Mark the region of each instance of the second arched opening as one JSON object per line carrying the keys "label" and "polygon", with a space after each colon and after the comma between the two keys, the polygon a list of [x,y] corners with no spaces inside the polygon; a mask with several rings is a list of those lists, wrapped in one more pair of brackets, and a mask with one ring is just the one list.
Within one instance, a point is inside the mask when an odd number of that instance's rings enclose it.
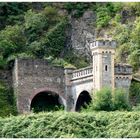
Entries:
{"label": "second arched opening", "polygon": [[84,92],[81,92],[77,100],[76,104],[75,111],[79,111],[82,109],[80,108],[85,108],[87,104],[88,105],[91,101],[92,99],[90,95],[87,91],[82,91]]}

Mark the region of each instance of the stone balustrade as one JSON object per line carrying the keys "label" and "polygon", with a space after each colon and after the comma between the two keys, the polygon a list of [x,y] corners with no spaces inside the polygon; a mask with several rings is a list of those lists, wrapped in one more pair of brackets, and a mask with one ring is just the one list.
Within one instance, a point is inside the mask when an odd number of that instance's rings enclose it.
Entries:
{"label": "stone balustrade", "polygon": [[74,80],[82,78],[89,76],[92,76],[93,74],[93,69],[90,65],[90,67],[82,68],[83,69],[74,70],[72,74],[72,80]]}

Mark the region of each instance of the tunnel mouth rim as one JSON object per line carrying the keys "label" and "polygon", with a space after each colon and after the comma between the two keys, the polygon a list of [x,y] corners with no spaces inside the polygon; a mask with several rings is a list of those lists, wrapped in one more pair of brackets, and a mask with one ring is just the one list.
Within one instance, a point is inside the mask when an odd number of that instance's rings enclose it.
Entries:
{"label": "tunnel mouth rim", "polygon": [[[54,106],[55,109],[55,107],[59,109],[60,106],[61,110],[63,107],[63,110],[65,106],[64,105],[62,101],[61,97],[58,93],[51,91],[45,91],[47,90],[39,92],[32,98],[30,105],[30,111],[34,112],[38,112],[36,113],[40,112],[44,111],[42,112],[46,111],[44,112],[48,111],[47,112],[53,111],[57,111],[57,109],[55,110],[56,109],[52,110],[54,109],[51,110],[47,109],[47,106],[50,106],[48,105],[52,106],[51,105]],[[35,108],[34,104],[36,104],[33,102],[37,102],[37,100],[40,102],[38,98],[40,98],[42,96],[46,97],[46,100],[49,96],[49,98],[53,98],[51,99],[55,101],[55,103],[53,104],[49,104],[49,102],[46,107],[46,110],[34,111],[34,106]]]}

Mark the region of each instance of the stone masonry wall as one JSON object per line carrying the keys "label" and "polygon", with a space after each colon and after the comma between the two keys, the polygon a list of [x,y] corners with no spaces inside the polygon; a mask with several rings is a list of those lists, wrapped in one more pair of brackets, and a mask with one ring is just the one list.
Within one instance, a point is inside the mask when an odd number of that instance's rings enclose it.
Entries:
{"label": "stone masonry wall", "polygon": [[132,75],[132,67],[130,65],[126,64],[115,64],[115,71],[114,69],[115,73],[115,87],[118,88],[122,88],[126,89],[127,93],[129,91],[130,83],[131,85]]}
{"label": "stone masonry wall", "polygon": [[13,77],[14,81],[14,88],[16,92],[17,102],[18,111],[21,113],[25,113],[30,111],[30,105],[32,100],[35,95],[41,92],[46,91],[51,91],[58,94],[63,102],[66,102],[65,90],[65,86],[64,81],[65,83],[64,73],[64,69],[61,67],[53,67],[48,64],[46,60],[34,59],[36,60],[30,59],[17,59],[15,62],[14,70],[13,73],[14,73]]}
{"label": "stone masonry wall", "polygon": [[[41,92],[50,91],[54,93],[58,94],[62,104],[64,105],[66,110],[69,111],[74,111],[75,109],[76,102],[81,92],[86,91],[90,93],[94,90],[93,77],[95,77],[94,73],[93,72],[93,67],[88,67],[81,69],[77,70],[69,69],[65,69],[61,67],[51,66],[46,60],[36,59],[16,59],[14,64],[13,73],[13,77],[12,79],[7,81],[13,81],[13,86],[17,101],[17,106],[19,113],[23,113],[30,112],[30,107],[32,99],[39,93]],[[128,90],[131,83],[132,75],[132,70],[130,66],[124,66],[124,65],[119,67],[115,65],[115,75],[113,75],[115,79],[115,87],[121,88],[120,87],[124,88]],[[111,56],[107,52],[105,59],[103,54],[102,56],[101,54],[103,60],[102,65],[103,66],[101,70],[102,75],[103,79],[102,78],[103,85],[107,84],[111,84],[110,83],[111,76],[109,79],[110,73],[111,66],[110,68],[111,63]],[[105,71],[105,65],[107,65],[107,72],[102,72]],[[9,76],[8,80],[11,77]],[[108,57],[107,54],[109,55]]]}

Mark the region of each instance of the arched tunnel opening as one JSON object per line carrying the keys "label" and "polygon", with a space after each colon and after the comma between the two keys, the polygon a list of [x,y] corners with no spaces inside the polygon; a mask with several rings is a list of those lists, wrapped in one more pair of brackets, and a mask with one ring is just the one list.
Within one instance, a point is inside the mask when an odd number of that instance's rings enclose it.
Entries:
{"label": "arched tunnel opening", "polygon": [[58,94],[51,92],[42,92],[38,93],[32,100],[31,105],[31,110],[34,112],[49,111],[57,111],[61,109],[65,109],[64,108],[62,104],[61,102],[60,104],[60,98]]}
{"label": "arched tunnel opening", "polygon": [[75,111],[79,112],[81,109],[82,108],[86,108],[87,106],[88,104],[89,106],[89,102],[90,103],[92,99],[90,95],[87,91],[82,91],[84,92],[81,92],[77,100],[76,105]]}

